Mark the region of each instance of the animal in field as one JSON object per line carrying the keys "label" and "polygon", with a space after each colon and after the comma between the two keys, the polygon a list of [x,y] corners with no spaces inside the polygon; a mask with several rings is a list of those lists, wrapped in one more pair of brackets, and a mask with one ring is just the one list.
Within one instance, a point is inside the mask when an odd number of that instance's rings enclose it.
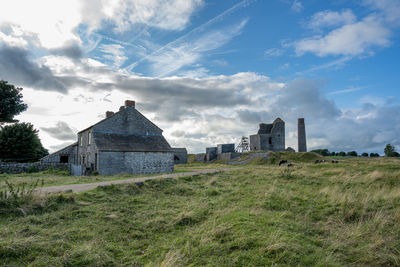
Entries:
{"label": "animal in field", "polygon": [[315,164],[319,164],[320,162],[321,161],[317,160],[316,159]]}
{"label": "animal in field", "polygon": [[290,163],[286,165],[288,166],[286,167],[293,167],[294,165]]}
{"label": "animal in field", "polygon": [[279,162],[279,166],[282,166],[280,165],[285,164],[289,162],[286,160],[282,160]]}

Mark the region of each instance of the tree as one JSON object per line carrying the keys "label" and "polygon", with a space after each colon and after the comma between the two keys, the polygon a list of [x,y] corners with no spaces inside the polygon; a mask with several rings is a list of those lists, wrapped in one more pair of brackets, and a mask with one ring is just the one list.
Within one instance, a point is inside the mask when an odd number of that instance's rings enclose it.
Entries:
{"label": "tree", "polygon": [[395,153],[396,153],[395,151],[395,147],[390,144],[387,144],[384,150],[385,155],[388,157],[392,157],[396,156]]}
{"label": "tree", "polygon": [[351,151],[347,153],[347,156],[352,156],[357,157],[358,155],[356,151]]}
{"label": "tree", "polygon": [[4,126],[4,127],[0,129],[0,160],[6,161],[25,162],[31,162],[36,161],[42,157],[48,155],[48,151],[43,147],[37,134],[38,130],[34,129],[32,124],[28,123],[16,123],[16,124]]}
{"label": "tree", "polygon": [[339,156],[346,156],[346,153],[344,151],[340,151],[342,152],[339,152]]}
{"label": "tree", "polygon": [[364,152],[364,154],[363,152],[361,156],[364,157],[368,157],[370,155],[368,153]]}
{"label": "tree", "polygon": [[0,80],[0,124],[5,123],[15,122],[18,120],[14,120],[14,116],[18,115],[23,111],[27,109],[27,105],[23,103],[22,98],[23,97],[21,93],[22,88],[17,88],[13,85],[7,83],[7,81]]}

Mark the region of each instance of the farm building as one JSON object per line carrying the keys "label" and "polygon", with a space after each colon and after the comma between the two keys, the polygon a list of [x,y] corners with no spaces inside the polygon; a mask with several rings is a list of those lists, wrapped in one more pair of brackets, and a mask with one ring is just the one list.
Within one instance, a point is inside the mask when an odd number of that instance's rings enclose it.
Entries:
{"label": "farm building", "polygon": [[[106,175],[110,175],[122,173],[137,174],[142,174],[172,172],[174,167],[174,153],[170,146],[162,134],[162,130],[143,115],[135,109],[135,102],[127,100],[117,113],[107,111],[105,119],[83,130],[78,133],[78,141],[75,145],[77,149],[68,149],[66,148],[48,156],[49,158],[66,157],[66,153],[58,153],[61,151],[70,151],[69,157],[75,160],[74,164],[82,166],[87,171],[98,171],[99,174]],[[44,157],[42,161],[47,160]],[[70,146],[74,148],[74,144]]]}

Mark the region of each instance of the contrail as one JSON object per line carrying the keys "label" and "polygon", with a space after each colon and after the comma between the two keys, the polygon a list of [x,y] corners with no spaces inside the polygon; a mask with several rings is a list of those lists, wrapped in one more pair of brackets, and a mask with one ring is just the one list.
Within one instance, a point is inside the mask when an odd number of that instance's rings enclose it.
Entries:
{"label": "contrail", "polygon": [[123,69],[130,71],[138,64],[145,60],[149,57],[171,46],[184,39],[190,35],[194,33],[202,31],[205,28],[224,18],[226,16],[232,13],[238,9],[241,8],[248,6],[253,3],[257,1],[258,0],[243,0],[230,8],[226,10],[222,13],[203,24],[195,28],[184,35],[156,50],[133,63]]}

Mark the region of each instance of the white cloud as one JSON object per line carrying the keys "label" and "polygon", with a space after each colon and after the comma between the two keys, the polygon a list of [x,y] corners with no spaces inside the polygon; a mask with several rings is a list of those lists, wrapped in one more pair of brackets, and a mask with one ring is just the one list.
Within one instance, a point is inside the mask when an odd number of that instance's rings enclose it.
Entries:
{"label": "white cloud", "polygon": [[364,4],[371,7],[374,11],[381,11],[385,20],[391,24],[391,26],[399,26],[400,24],[400,1],[396,0],[363,0]]}
{"label": "white cloud", "polygon": [[311,38],[303,39],[294,43],[296,52],[299,55],[309,52],[314,53],[321,57],[331,55],[359,56],[368,53],[372,53],[372,48],[377,47],[384,47],[390,44],[391,31],[385,27],[377,17],[373,15],[371,15],[358,22],[352,24],[348,24],[341,27],[330,32],[324,36],[315,36]]}
{"label": "white cloud", "polygon": [[308,27],[309,27],[316,30],[321,29],[327,27],[335,27],[349,24],[353,24],[356,20],[357,19],[353,12],[351,10],[347,9],[340,12],[327,10],[319,12],[313,15],[309,23],[308,22]]}
{"label": "white cloud", "polygon": [[11,24],[19,26],[24,33],[33,34],[37,34],[39,40],[41,45],[46,48],[50,48],[59,47],[69,40],[80,40],[72,31],[78,26],[81,21],[81,14],[78,12],[79,8],[79,0],[64,0],[60,1],[46,0],[31,1],[21,0],[2,0],[0,3],[0,25],[5,24]]}
{"label": "white cloud", "polygon": [[302,11],[303,11],[304,8],[301,2],[297,0],[294,0],[291,6],[291,10],[294,12],[298,13]]}
{"label": "white cloud", "polygon": [[107,23],[112,22],[115,26],[116,30],[121,31],[126,31],[136,24],[141,24],[146,26],[158,28],[166,30],[181,30],[185,28],[189,22],[191,16],[197,9],[203,5],[203,0],[167,0],[163,1],[153,0],[118,0],[114,1],[98,0],[92,0],[83,2],[83,14],[85,14],[83,22],[90,25],[91,29],[100,28],[102,23]]}
{"label": "white cloud", "polygon": [[283,50],[281,49],[275,48],[271,48],[264,51],[264,56],[269,57],[281,56],[283,54]]}
{"label": "white cloud", "polygon": [[112,61],[115,68],[119,68],[128,58],[125,55],[124,51],[124,47],[118,44],[104,44],[100,46],[100,51],[104,53],[103,57],[107,59]]}

